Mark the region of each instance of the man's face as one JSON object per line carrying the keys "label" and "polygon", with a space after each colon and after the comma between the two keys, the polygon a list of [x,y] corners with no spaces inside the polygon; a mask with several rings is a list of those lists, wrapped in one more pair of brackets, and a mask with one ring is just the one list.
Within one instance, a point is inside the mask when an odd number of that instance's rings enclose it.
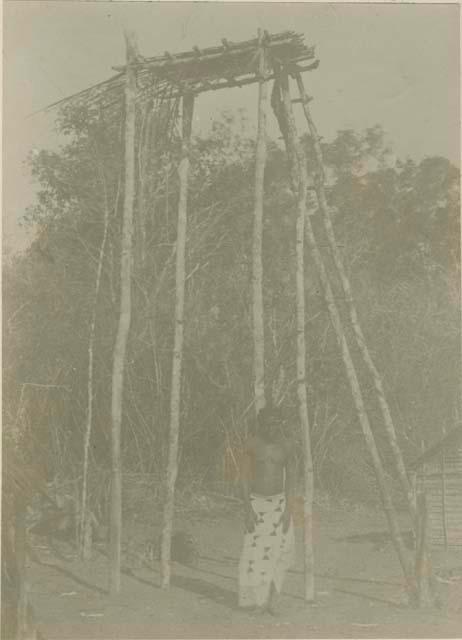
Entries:
{"label": "man's face", "polygon": [[267,440],[274,440],[278,438],[281,432],[281,422],[278,416],[270,415],[266,419],[263,425],[262,433]]}

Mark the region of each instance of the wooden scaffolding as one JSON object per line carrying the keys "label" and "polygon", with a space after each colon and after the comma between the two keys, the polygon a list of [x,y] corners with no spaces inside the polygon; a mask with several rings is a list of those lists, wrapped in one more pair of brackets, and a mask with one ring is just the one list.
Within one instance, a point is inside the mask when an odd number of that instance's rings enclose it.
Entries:
{"label": "wooden scaffolding", "polygon": [[[127,33],[127,65],[114,68],[117,73],[109,79],[51,106],[79,105],[106,110],[123,107],[125,118],[125,177],[121,275],[121,312],[114,359],[112,416],[113,460],[112,498],[111,589],[116,593],[120,587],[121,476],[120,443],[123,366],[130,323],[130,278],[135,188],[136,105],[153,105],[158,100],[182,100],[181,156],[178,170],[180,181],[176,257],[176,285],[169,452],[167,468],[162,547],[162,586],[168,587],[170,579],[170,542],[174,504],[174,491],[177,473],[180,412],[180,386],[182,363],[185,251],[187,232],[188,171],[194,107],[197,96],[204,92],[258,84],[258,128],[255,159],[255,193],[252,278],[254,346],[254,403],[257,410],[265,405],[262,273],[261,251],[263,230],[264,176],[266,157],[266,123],[269,104],[268,81],[274,81],[271,103],[283,137],[289,161],[289,171],[296,208],[297,356],[297,390],[304,455],[305,491],[304,505],[305,551],[305,600],[314,600],[314,576],[312,532],[313,471],[306,399],[304,266],[305,240],[314,260],[344,364],[361,427],[374,467],[387,520],[408,590],[422,601],[428,598],[424,577],[417,586],[398,526],[381,459],[370,424],[360,384],[331,283],[311,220],[312,215],[318,214],[323,221],[337,277],[340,282],[352,327],[355,344],[372,379],[384,422],[384,430],[392,450],[397,474],[406,497],[413,526],[418,527],[418,514],[414,495],[403,460],[381,379],[368,350],[355,308],[350,284],[337,247],[325,185],[321,143],[309,109],[310,99],[305,91],[301,73],[318,68],[314,47],[305,45],[302,35],[288,31],[276,34],[259,32],[257,39],[236,43],[223,39],[219,46],[202,49],[196,46],[189,51],[146,58],[139,54],[134,36]],[[305,148],[300,142],[293,111],[294,102],[302,106],[315,162],[315,170],[309,176]],[[291,99],[290,85],[295,80],[299,97]]]}

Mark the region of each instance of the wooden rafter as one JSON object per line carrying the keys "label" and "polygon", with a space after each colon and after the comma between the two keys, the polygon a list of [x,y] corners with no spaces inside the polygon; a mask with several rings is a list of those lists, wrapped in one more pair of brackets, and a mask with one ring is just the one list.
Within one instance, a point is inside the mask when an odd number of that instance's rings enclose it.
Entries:
{"label": "wooden rafter", "polygon": [[[196,46],[191,50],[172,55],[168,51],[162,56],[147,58],[139,58],[136,64],[137,69],[154,71],[161,77],[164,72],[169,73],[175,71],[194,75],[198,73],[204,77],[217,74],[227,67],[237,65],[242,70],[242,63],[251,57],[258,58],[259,39],[254,39],[237,43],[233,43],[226,41],[220,46],[207,48],[201,50]],[[263,44],[269,53],[277,57],[280,63],[293,62],[300,62],[314,58],[314,47],[308,47],[303,43],[303,35],[288,31],[272,35],[266,33]],[[125,66],[115,66],[114,70],[125,72]]]}
{"label": "wooden rafter", "polygon": [[[162,96],[168,88],[169,98],[176,98],[192,93],[196,95],[203,92],[238,87],[258,83],[258,56],[259,46],[258,39],[235,43],[223,39],[220,46],[201,49],[196,47],[189,51],[173,54],[166,52],[161,56],[146,58],[139,56],[134,64],[137,74],[137,103]],[[316,69],[320,62],[315,59],[315,48],[304,44],[303,35],[290,31],[271,35],[265,32],[263,45],[267,51],[268,68],[267,81],[273,79],[275,66],[284,66],[291,74]],[[101,108],[106,109],[122,103],[124,87],[125,66],[115,67],[118,73],[110,78],[51,105],[47,109],[74,104],[75,105],[91,107],[97,105]]]}

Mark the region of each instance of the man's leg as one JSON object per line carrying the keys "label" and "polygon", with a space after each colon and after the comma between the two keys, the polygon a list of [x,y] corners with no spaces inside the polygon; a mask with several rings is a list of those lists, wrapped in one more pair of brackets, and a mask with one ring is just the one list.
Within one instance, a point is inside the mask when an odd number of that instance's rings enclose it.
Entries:
{"label": "man's leg", "polygon": [[271,597],[272,582],[270,585],[266,584],[260,584],[255,591],[255,606],[252,612],[256,615],[262,615],[268,612],[269,610],[268,608]]}
{"label": "man's leg", "polygon": [[244,536],[243,545],[239,562],[238,571],[238,608],[244,611],[252,611],[255,607],[255,594],[249,579],[249,572],[250,561],[252,560],[250,535],[247,532]]}
{"label": "man's leg", "polygon": [[267,603],[265,608],[267,612],[271,614],[272,615],[277,615],[276,604],[277,606],[277,591],[275,587],[274,582],[271,582],[271,584]]}

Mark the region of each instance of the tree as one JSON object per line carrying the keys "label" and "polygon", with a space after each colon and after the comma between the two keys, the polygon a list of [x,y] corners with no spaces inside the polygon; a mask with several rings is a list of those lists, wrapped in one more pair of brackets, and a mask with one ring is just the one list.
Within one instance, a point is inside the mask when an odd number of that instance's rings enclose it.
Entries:
{"label": "tree", "polygon": [[[57,125],[67,132],[62,148],[55,152],[41,151],[30,159],[38,187],[37,199],[27,218],[40,226],[36,241],[28,250],[4,266],[4,416],[15,418],[23,382],[62,384],[66,391],[49,392],[40,420],[30,424],[47,436],[47,466],[64,493],[71,482],[80,487],[88,389],[88,342],[99,253],[104,231],[104,198],[94,153],[95,136],[107,182],[111,214],[95,327],[93,425],[89,450],[88,507],[105,523],[107,514],[106,497],[110,476],[111,363],[118,318],[122,207],[114,207],[120,175],[122,112],[108,114],[75,105],[61,112]],[[397,438],[407,464],[419,451],[422,437],[430,444],[436,425],[453,421],[460,353],[458,241],[458,171],[444,159],[432,157],[421,162],[386,162],[386,146],[377,131],[345,132],[321,146],[328,172],[327,190],[336,237],[350,282],[365,336],[383,380],[396,421]],[[253,423],[252,299],[251,295],[255,136],[242,121],[226,115],[215,123],[210,134],[192,138],[186,257],[181,440],[177,487],[222,487],[225,452],[238,447]],[[146,161],[145,204],[147,208],[145,265],[133,264],[131,332],[127,343],[121,455],[125,470],[153,473],[160,483],[167,454],[170,401],[171,350],[175,296],[175,239],[179,186],[176,170],[181,140],[163,134],[171,125],[166,113]],[[305,256],[307,401],[312,439],[313,470],[316,486],[336,496],[373,503],[378,499],[375,481],[323,293],[317,278],[311,250]],[[281,395],[288,415],[295,425],[298,420],[296,354],[296,213],[286,169],[286,153],[274,142],[268,141],[265,174],[264,242],[262,252],[266,345],[265,376],[268,390],[283,369]],[[387,480],[394,489],[394,468],[387,441],[374,426],[381,417],[372,393],[363,393]],[[314,216],[310,221],[320,240],[325,237],[321,220]],[[303,142],[312,170],[312,151],[307,137]],[[359,382],[367,382],[367,371],[357,369]],[[333,286],[333,297],[342,295],[340,287]],[[302,451],[301,432],[295,435]],[[167,113],[176,105],[165,103]],[[393,503],[400,505],[397,491]]]}
{"label": "tree", "polygon": [[[84,560],[89,559],[91,551],[91,542],[92,522],[87,507],[87,486],[89,459],[89,451],[93,422],[94,382],[94,354],[96,330],[96,320],[98,300],[100,292],[103,266],[106,255],[110,218],[110,203],[104,166],[98,156],[98,151],[95,147],[95,164],[97,165],[104,202],[104,222],[102,238],[98,258],[95,282],[94,303],[90,323],[90,328],[88,344],[88,376],[87,387],[88,391],[86,424],[84,442],[82,493],[80,508],[80,515],[79,532],[81,553]],[[113,210],[117,211],[119,196],[119,184]]]}

